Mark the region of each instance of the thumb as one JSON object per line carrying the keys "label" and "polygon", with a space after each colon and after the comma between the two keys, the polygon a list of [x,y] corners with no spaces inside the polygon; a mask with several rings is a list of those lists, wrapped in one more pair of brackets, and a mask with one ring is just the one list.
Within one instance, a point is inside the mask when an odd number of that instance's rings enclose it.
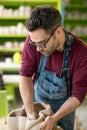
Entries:
{"label": "thumb", "polygon": [[46,122],[45,121],[40,124],[40,129],[42,129],[46,127]]}

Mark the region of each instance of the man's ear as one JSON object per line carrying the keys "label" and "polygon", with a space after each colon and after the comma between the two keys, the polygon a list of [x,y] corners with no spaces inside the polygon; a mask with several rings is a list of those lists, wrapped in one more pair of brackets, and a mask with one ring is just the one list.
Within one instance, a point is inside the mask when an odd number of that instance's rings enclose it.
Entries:
{"label": "man's ear", "polygon": [[60,26],[56,29],[55,33],[55,37],[59,39],[61,37],[63,30],[64,29]]}

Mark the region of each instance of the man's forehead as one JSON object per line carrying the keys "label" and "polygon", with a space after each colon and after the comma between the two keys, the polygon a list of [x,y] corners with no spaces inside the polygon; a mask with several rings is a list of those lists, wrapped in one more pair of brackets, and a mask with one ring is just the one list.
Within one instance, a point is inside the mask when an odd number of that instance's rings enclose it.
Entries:
{"label": "man's forehead", "polygon": [[42,29],[39,29],[32,32],[29,32],[30,39],[35,42],[39,42],[45,40],[47,37],[48,39],[48,36],[46,32]]}

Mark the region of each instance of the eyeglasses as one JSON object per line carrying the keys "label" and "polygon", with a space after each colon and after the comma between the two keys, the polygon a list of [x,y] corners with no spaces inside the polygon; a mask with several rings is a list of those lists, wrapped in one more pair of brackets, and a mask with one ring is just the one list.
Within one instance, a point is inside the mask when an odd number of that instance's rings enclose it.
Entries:
{"label": "eyeglasses", "polygon": [[48,39],[45,41],[45,40],[42,42],[37,43],[32,41],[33,40],[29,39],[29,43],[34,45],[35,46],[41,47],[42,48],[46,48],[47,43],[48,43],[56,29],[59,27],[57,25],[57,28],[53,30],[53,31],[50,35]]}

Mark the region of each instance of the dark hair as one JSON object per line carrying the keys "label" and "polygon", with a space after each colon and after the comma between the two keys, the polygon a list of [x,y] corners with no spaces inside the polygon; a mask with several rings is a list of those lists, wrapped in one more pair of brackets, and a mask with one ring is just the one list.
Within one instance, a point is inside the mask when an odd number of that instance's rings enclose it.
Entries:
{"label": "dark hair", "polygon": [[41,28],[42,30],[43,28],[46,32],[51,33],[56,27],[61,25],[62,23],[62,18],[60,13],[56,8],[49,6],[39,6],[33,9],[30,17],[26,22],[26,27],[28,31],[32,31],[31,32]]}

